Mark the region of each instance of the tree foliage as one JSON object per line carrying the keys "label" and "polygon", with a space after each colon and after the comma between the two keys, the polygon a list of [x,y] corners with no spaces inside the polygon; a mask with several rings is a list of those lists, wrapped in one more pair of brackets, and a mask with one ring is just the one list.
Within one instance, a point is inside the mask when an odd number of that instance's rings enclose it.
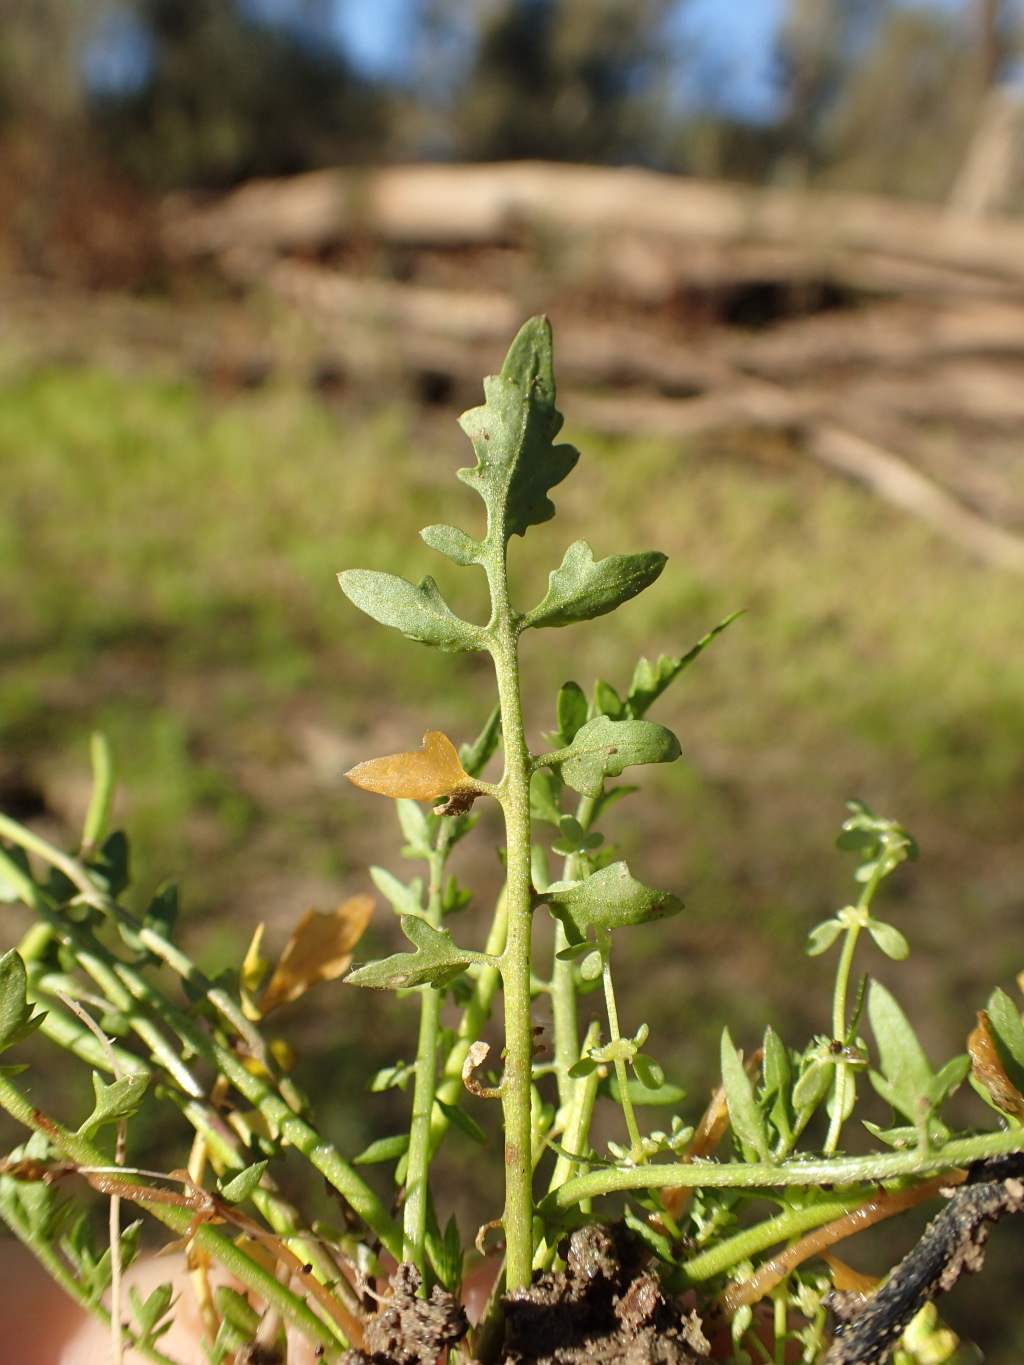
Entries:
{"label": "tree foliage", "polygon": [[160,188],[175,185],[219,186],[257,175],[278,175],[380,155],[386,139],[386,101],[382,93],[354,74],[342,50],[330,40],[328,8],[318,3],[298,7],[295,21],[287,25],[256,21],[236,0],[137,0],[136,12],[145,32],[151,56],[149,73],[137,91],[103,97],[95,103],[105,140],[119,161],[137,177]]}

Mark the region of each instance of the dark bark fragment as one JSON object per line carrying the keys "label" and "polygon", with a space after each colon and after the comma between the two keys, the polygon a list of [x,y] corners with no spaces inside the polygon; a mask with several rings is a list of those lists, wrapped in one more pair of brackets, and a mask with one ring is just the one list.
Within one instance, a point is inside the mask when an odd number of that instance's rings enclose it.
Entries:
{"label": "dark bark fragment", "polygon": [[[930,1222],[920,1240],[835,1339],[823,1365],[884,1365],[908,1324],[924,1304],[951,1288],[963,1273],[980,1270],[990,1226],[1006,1214],[1024,1212],[1024,1154],[1013,1154],[975,1163],[966,1182],[953,1191],[945,1208]],[[838,1300],[832,1306],[843,1312]]]}

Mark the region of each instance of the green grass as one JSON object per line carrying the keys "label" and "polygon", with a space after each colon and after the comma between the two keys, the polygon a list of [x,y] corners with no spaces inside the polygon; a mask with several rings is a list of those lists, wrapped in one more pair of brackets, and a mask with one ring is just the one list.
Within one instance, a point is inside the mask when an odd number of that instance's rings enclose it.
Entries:
{"label": "green grass", "polygon": [[[260,916],[282,927],[306,908],[365,888],[367,861],[394,863],[394,833],[376,803],[344,784],[341,772],[362,757],[414,745],[429,725],[464,740],[477,731],[488,695],[475,660],[421,650],[360,619],[336,587],[335,571],[356,565],[435,575],[457,610],[480,614],[471,574],[458,574],[409,534],[428,522],[453,520],[475,530],[476,505],[448,476],[471,455],[454,421],[425,422],[401,405],[374,416],[283,389],[216,399],[193,385],[55,368],[8,383],[0,400],[1,784],[27,778],[41,789],[55,818],[71,826],[83,813],[88,732],[97,725],[109,732],[124,781],[118,812],[136,838],[140,896],[169,875],[183,879],[186,912],[224,958]],[[647,989],[653,972],[679,1006],[671,1030],[714,1038],[727,1011],[737,1040],[765,1021],[822,1029],[828,1014],[799,953],[806,930],[848,898],[848,859],[830,849],[848,795],[857,794],[919,835],[924,861],[903,878],[903,903],[893,913],[915,946],[915,989],[944,1044],[970,1027],[970,1010],[945,1010],[941,998],[981,1000],[995,976],[1007,987],[1020,965],[1021,827],[1024,822],[1024,594],[1017,580],[977,565],[902,514],[805,463],[760,464],[706,445],[608,441],[572,430],[593,475],[555,490],[559,520],[534,532],[518,581],[523,606],[541,591],[534,565],[557,562],[567,541],[586,532],[597,555],[657,546],[671,556],[660,584],[614,618],[525,641],[533,738],[552,724],[553,689],[566,679],[628,681],[609,661],[628,653],[681,652],[732,609],[748,608],[657,714],[682,736],[684,755],[621,820],[625,849],[644,843],[644,877],[683,893],[689,912],[632,940]],[[705,1075],[702,1061],[681,1048],[662,1059],[690,1079]],[[469,844],[465,856],[491,889],[500,870]],[[620,473],[642,472],[634,492]]]}

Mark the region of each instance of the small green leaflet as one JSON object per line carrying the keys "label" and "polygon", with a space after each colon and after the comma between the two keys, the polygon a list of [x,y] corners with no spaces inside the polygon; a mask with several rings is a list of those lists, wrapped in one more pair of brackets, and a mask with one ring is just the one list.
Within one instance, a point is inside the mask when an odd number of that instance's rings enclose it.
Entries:
{"label": "small green leaflet", "polygon": [[481,629],[455,616],[442,597],[433,579],[429,575],[416,584],[393,574],[370,570],[356,569],[342,572],[338,576],[342,588],[353,604],[380,623],[396,628],[412,639],[451,652],[475,650],[483,647]]}
{"label": "small green leaflet", "polygon": [[26,999],[27,975],[23,961],[16,950],[12,949],[0,959],[0,1052],[25,1039],[42,1023],[45,1013],[33,1014],[34,1006]]}
{"label": "small green leaflet", "polygon": [[548,592],[540,604],[527,614],[521,627],[557,627],[592,619],[609,612],[641,592],[658,578],[668,560],[664,554],[654,551],[612,556],[595,563],[592,548],[586,540],[578,540],[569,547],[559,568],[550,572]]}
{"label": "small green leaflet", "polygon": [[426,858],[430,856],[434,837],[441,818],[427,812],[418,802],[408,798],[400,798],[395,801],[396,812],[402,832],[406,840],[406,845],[402,850],[402,856],[412,858]]}
{"label": "small green leaflet", "polygon": [[755,1098],[752,1084],[745,1070],[740,1056],[731,1039],[728,1028],[724,1028],[721,1043],[721,1066],[731,1125],[742,1146],[754,1151],[762,1162],[770,1162],[771,1156],[766,1124]]}
{"label": "small green leaflet", "polygon": [[478,492],[488,509],[489,539],[503,550],[513,534],[523,535],[528,527],[550,520],[556,510],[547,495],[549,489],[561,482],[577,463],[578,453],[571,445],[552,443],[562,425],[562,415],[556,410],[551,328],[546,317],[536,317],[526,322],[513,342],[499,375],[484,379],[485,404],[465,412],[459,422],[472,441],[478,465],[458,470],[458,478]]}
{"label": "small green leaflet", "polygon": [[239,1204],[250,1198],[259,1185],[269,1163],[266,1159],[249,1166],[238,1172],[229,1180],[220,1185],[220,1193],[228,1203]]}
{"label": "small green leaflet", "polygon": [[586,723],[588,712],[588,704],[582,688],[575,682],[570,680],[560,688],[556,703],[556,715],[561,743],[567,746],[571,744],[580,728]]}
{"label": "small green leaflet", "polygon": [[473,1141],[479,1145],[487,1145],[487,1138],[480,1126],[463,1110],[458,1105],[447,1103],[435,1095],[435,1102],[447,1119],[457,1127]]}
{"label": "small green leaflet", "polygon": [[141,1343],[152,1345],[173,1326],[173,1318],[168,1317],[165,1321],[161,1321],[176,1301],[171,1283],[159,1284],[145,1300],[134,1285],[130,1286],[128,1292],[133,1316],[138,1327]]}
{"label": "small green leaflet", "polygon": [[602,715],[588,722],[577,733],[567,755],[557,765],[561,777],[572,788],[584,795],[595,798],[601,795],[604,778],[618,776],[627,766],[674,761],[681,753],[679,742],[675,735],[665,727],[647,721],[637,720],[613,721]]}
{"label": "small green leaflet", "polygon": [[530,792],[531,813],[532,819],[544,821],[557,827],[563,814],[558,803],[562,784],[553,772],[538,769],[531,775]]}
{"label": "small green leaflet", "polygon": [[402,915],[400,924],[406,936],[416,947],[416,953],[400,953],[356,969],[345,978],[346,983],[381,989],[406,989],[426,984],[439,988],[444,986],[474,962],[495,965],[494,960],[485,954],[457,948],[448,930],[435,928],[424,919],[411,915]]}
{"label": "small green leaflet", "polygon": [[873,980],[868,999],[868,1015],[878,1046],[881,1074],[872,1071],[869,1078],[879,1095],[914,1124],[920,1122],[923,1114],[936,1107],[961,1083],[970,1068],[970,1059],[965,1055],[953,1058],[936,1073],[932,1072],[929,1062],[907,1018],[889,991],[877,981]]}
{"label": "small green leaflet", "polygon": [[991,995],[987,1004],[987,1010],[990,1028],[996,1042],[1008,1055],[1001,1058],[1005,1068],[1008,1061],[1011,1081],[1017,1085],[1024,1079],[1024,1029],[1020,1014],[1009,996],[998,987]]}
{"label": "small green leaflet", "polygon": [[362,1152],[352,1159],[354,1165],[369,1165],[397,1159],[405,1155],[409,1146],[409,1133],[401,1133],[374,1141]]}
{"label": "small green leaflet", "polygon": [[[648,1087],[637,1078],[627,1078],[627,1090],[629,1098],[634,1105],[653,1106],[676,1105],[686,1098],[686,1091],[677,1085],[665,1082],[656,1087]],[[616,1075],[610,1075],[606,1082],[609,1096],[614,1102],[621,1103],[621,1093]]]}
{"label": "small green leaflet", "polygon": [[553,915],[561,921],[571,943],[580,943],[586,936],[589,928],[613,929],[627,925],[638,924],[674,915],[682,909],[682,902],[672,894],[649,887],[633,878],[625,862],[618,861],[596,872],[584,880],[570,885],[558,884],[549,888],[543,897]]}
{"label": "small green leaflet", "polygon": [[653,703],[681,673],[691,665],[709,644],[744,612],[738,611],[731,614],[704,636],[681,658],[675,659],[668,656],[660,656],[656,664],[642,657],[636,665],[626,701],[629,715],[635,718],[641,718]]}
{"label": "small green leaflet", "polygon": [[424,886],[423,879],[416,877],[407,886],[385,869],[373,865],[369,870],[373,883],[398,914],[422,915],[423,909],[422,901]]}
{"label": "small green leaflet", "polygon": [[464,1257],[460,1232],[454,1215],[451,1215],[442,1235],[432,1217],[428,1226],[425,1244],[430,1263],[444,1289],[458,1298],[462,1280]]}
{"label": "small green leaflet", "polygon": [[464,744],[459,747],[459,759],[465,772],[472,777],[478,777],[497,748],[501,733],[501,717],[500,706],[495,706],[473,744]]}
{"label": "small green leaflet", "polygon": [[421,530],[420,535],[426,544],[462,567],[467,567],[479,561],[482,549],[481,544],[456,527],[445,524],[435,524]]}
{"label": "small green leaflet", "polygon": [[134,1072],[108,1084],[104,1082],[98,1072],[94,1071],[92,1076],[95,1099],[93,1111],[78,1130],[79,1134],[91,1139],[102,1125],[131,1117],[137,1110],[150,1080],[148,1073]]}

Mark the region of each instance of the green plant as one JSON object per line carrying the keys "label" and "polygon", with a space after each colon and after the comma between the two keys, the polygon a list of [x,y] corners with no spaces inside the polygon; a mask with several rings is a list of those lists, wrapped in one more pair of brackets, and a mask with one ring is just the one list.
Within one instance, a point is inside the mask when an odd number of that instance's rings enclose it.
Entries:
{"label": "green plant", "polygon": [[[374,885],[396,911],[412,948],[348,972],[350,984],[417,995],[420,1013],[416,1062],[379,1072],[370,1089],[411,1088],[408,1128],[348,1160],[326,1138],[265,1030],[272,1008],[347,970],[372,906],[359,895],[328,916],[306,915],[272,974],[258,932],[238,970],[209,980],[175,940],[175,893],[164,889],[141,916],[124,908],[129,849],[122,833],[107,833],[113,780],[105,743],[94,744],[95,788],[78,853],[69,856],[14,821],[0,816],[0,892],[33,907],[39,922],[0,963],[0,1048],[16,1045],[36,1028],[94,1069],[95,1107],[75,1130],[32,1108],[10,1066],[0,1070],[0,1104],[35,1135],[1,1167],[0,1214],[82,1304],[103,1313],[102,1297],[134,1250],[132,1235],[116,1233],[106,1257],[94,1252],[89,1225],[59,1193],[59,1179],[78,1171],[104,1194],[137,1202],[224,1265],[277,1316],[303,1332],[330,1358],[362,1342],[368,1316],[359,1277],[388,1278],[381,1254],[415,1267],[422,1285],[458,1294],[465,1264],[465,1228],[439,1226],[430,1169],[452,1128],[484,1142],[492,1104],[501,1102],[505,1195],[488,1213],[504,1230],[503,1288],[520,1295],[538,1272],[558,1270],[566,1231],[617,1211],[658,1267],[665,1285],[727,1312],[733,1359],[817,1360],[827,1337],[821,1295],[829,1280],[802,1262],[855,1229],[932,1195],[952,1171],[1023,1149],[1024,1028],[1008,996],[995,992],[965,1054],[934,1070],[890,991],[852,973],[862,934],[893,961],[909,952],[902,933],[872,913],[878,888],[917,848],[901,826],[851,801],[838,846],[857,853],[858,900],[812,931],[807,951],[819,956],[841,941],[829,1031],[792,1050],[768,1027],[759,1051],[747,1058],[722,1031],[722,1088],[698,1123],[647,1048],[648,1027],[620,1021],[611,966],[615,931],[681,912],[681,901],[636,879],[597,826],[631,787],[616,782],[626,768],[676,760],[680,742],[646,713],[735,617],[726,618],[682,657],[638,661],[623,694],[600,679],[588,694],[574,681],[560,688],[546,749],[530,752],[522,706],[517,643],[523,632],[578,624],[614,610],[657,580],[666,558],[653,550],[596,559],[586,540],[570,545],[539,604],[522,612],[510,600],[507,554],[513,538],[555,515],[549,492],[575,467],[577,451],[559,443],[549,325],[535,318],[516,337],[500,375],[485,381],[486,403],[461,418],[478,462],[458,475],[485,502],[486,528],[479,540],[450,525],[427,526],[422,539],[458,566],[483,569],[491,603],[484,625],[457,617],[430,576],[415,584],[389,573],[348,569],[340,581],[350,600],[376,620],[441,651],[490,654],[499,698],[475,740],[458,748],[440,731],[428,732],[420,749],[361,762],[348,776],[360,787],[394,798],[406,856],[425,865],[408,884],[377,867]],[[496,799],[503,813],[505,885],[473,948],[456,941],[447,923],[471,898],[448,868],[453,848],[473,831],[478,800]],[[177,1194],[123,1171],[123,1132],[156,1074],[156,1101],[179,1111],[194,1131],[187,1186]],[[335,1233],[284,1199],[272,1171],[286,1147],[302,1155],[341,1200],[351,1226]],[[250,1306],[228,1291],[212,1307],[206,1357],[223,1362],[258,1330]],[[998,1131],[953,1132],[941,1108],[971,1070],[976,1088],[1003,1119]],[[852,1156],[842,1150],[864,1071],[894,1122],[864,1121],[874,1148]],[[133,1302],[129,1339],[155,1361],[171,1297]],[[620,1108],[622,1138],[596,1151],[590,1128],[599,1101]],[[218,1221],[270,1245],[278,1275],[212,1225]],[[360,1168],[389,1161],[400,1197],[397,1215]],[[484,1359],[500,1350],[497,1293],[473,1343]],[[491,1071],[485,1035],[500,995],[504,1020],[502,1061]],[[600,990],[604,1015],[580,1036],[579,997]],[[554,934],[542,960],[534,946],[534,918],[546,906]],[[918,1321],[908,1360],[924,1359],[939,1332]],[[535,1001],[547,998],[552,1034],[540,1051]],[[667,1125],[646,1132],[641,1112],[658,1105],[674,1111]],[[98,1136],[109,1125],[119,1133],[113,1161]],[[500,745],[505,763],[497,781],[483,776]],[[753,1311],[763,1297],[773,1306],[768,1330]],[[216,1193],[199,1188],[208,1166],[217,1175]],[[766,1258],[772,1247],[796,1239],[792,1250]]]}

